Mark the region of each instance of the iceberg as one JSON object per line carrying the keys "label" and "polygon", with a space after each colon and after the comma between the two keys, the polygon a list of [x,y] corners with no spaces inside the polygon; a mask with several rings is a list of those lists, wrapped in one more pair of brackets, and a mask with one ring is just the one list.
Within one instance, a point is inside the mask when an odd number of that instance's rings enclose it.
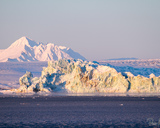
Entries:
{"label": "iceberg", "polygon": [[157,77],[153,74],[151,74],[149,78],[140,75],[136,76],[129,72],[125,72],[125,73],[118,72],[113,68],[109,66],[103,65],[98,64],[100,63],[95,62],[85,61],[78,59],[77,60],[73,59],[60,59],[62,60],[53,61],[49,61],[48,63],[48,67],[44,67],[41,73],[41,77],[33,77],[32,73],[31,72],[27,72],[19,79],[20,87],[15,91],[18,92],[52,92],[50,91],[57,92],[79,93],[126,93],[130,92],[143,93],[155,93],[160,92],[160,76],[158,77]]}

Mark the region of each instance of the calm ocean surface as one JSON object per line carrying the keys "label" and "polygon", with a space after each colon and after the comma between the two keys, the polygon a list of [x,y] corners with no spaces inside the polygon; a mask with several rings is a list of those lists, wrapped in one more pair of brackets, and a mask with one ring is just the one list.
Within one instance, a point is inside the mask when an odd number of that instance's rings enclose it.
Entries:
{"label": "calm ocean surface", "polygon": [[121,97],[113,96],[55,96],[48,96],[26,97],[4,97],[0,96],[0,127],[77,127],[75,128],[82,127],[124,127],[160,127],[160,97],[139,97],[119,96]]}

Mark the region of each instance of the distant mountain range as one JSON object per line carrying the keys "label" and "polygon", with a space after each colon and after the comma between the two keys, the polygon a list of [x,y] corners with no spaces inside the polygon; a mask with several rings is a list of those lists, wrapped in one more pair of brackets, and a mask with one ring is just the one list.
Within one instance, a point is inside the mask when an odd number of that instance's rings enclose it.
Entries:
{"label": "distant mountain range", "polygon": [[33,40],[26,37],[21,37],[21,38],[17,40],[13,43],[6,49],[3,50],[2,48],[0,51],[0,62],[5,62],[9,61],[16,62],[35,61],[44,61],[57,60],[65,58],[68,59],[79,59],[86,60],[83,56],[78,53],[74,51],[70,48],[68,48],[64,46],[58,46],[52,43],[45,44],[41,43],[38,43],[34,41]]}
{"label": "distant mountain range", "polygon": [[138,60],[138,58],[114,58],[112,59],[105,59],[108,60]]}

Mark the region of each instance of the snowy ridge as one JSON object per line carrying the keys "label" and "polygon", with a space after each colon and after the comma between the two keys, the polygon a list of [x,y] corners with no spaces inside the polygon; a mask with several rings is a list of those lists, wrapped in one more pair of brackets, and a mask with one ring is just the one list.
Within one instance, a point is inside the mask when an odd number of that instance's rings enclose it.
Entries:
{"label": "snowy ridge", "polygon": [[109,60],[114,60],[112,61],[116,60],[114,61],[119,60],[138,60],[138,58],[133,58],[135,57],[131,58],[116,58],[110,59],[106,59],[106,61]]}
{"label": "snowy ridge", "polygon": [[99,63],[104,64],[108,63],[108,64],[116,66],[124,66],[122,67],[128,66],[140,68],[160,68],[160,59],[139,59],[137,60],[111,60],[103,61],[99,61]]}
{"label": "snowy ridge", "polygon": [[0,49],[0,53],[4,51],[3,49]]}
{"label": "snowy ridge", "polygon": [[69,48],[68,48],[64,46],[58,46],[54,44],[50,43],[46,44],[40,43],[38,43],[26,37],[23,37],[19,39],[12,44],[11,45],[11,46],[6,49],[2,50],[0,50],[0,62],[6,62],[10,61],[15,62],[35,61],[44,61],[57,60],[65,58],[68,59],[79,59],[86,60],[85,58],[78,53]]}

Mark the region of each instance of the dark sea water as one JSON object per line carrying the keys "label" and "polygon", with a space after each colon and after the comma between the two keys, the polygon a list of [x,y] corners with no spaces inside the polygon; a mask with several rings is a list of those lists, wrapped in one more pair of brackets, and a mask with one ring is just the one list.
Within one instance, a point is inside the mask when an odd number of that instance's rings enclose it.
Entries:
{"label": "dark sea water", "polygon": [[43,127],[77,127],[75,128],[84,127],[94,128],[101,127],[143,127],[160,127],[160,97],[128,97],[130,96],[122,97],[123,96],[118,97],[114,96],[115,97],[103,96],[45,96],[38,96],[36,97],[0,97],[0,127],[38,127],[36,128]]}

